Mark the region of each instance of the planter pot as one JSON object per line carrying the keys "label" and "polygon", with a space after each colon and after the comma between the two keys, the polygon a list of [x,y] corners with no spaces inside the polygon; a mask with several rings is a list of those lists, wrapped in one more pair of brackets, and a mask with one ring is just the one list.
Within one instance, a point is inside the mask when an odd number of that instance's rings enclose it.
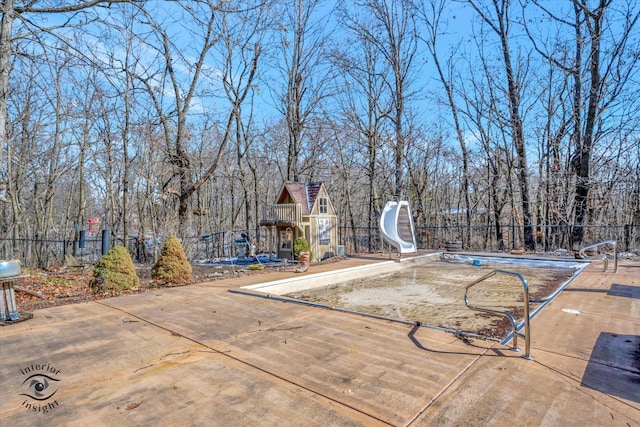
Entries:
{"label": "planter pot", "polygon": [[452,252],[458,252],[462,250],[462,241],[458,240],[450,240],[446,242],[445,247],[447,251]]}

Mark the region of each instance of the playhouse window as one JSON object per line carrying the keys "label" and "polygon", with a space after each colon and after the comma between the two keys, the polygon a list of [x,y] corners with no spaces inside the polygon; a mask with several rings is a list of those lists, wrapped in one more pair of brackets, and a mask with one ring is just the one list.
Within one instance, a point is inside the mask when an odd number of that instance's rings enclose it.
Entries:
{"label": "playhouse window", "polygon": [[328,212],[328,199],[326,198],[319,198],[319,213],[322,214],[327,214]]}
{"label": "playhouse window", "polygon": [[318,218],[318,229],[319,243],[322,245],[326,245],[330,244],[331,239],[331,235],[330,222],[329,218]]}

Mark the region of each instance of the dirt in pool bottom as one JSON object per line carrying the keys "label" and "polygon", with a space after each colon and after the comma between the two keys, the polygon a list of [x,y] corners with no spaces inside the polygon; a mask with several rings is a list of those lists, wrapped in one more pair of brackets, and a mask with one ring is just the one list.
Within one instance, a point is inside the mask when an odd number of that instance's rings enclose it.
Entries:
{"label": "dirt in pool bottom", "polygon": [[[403,270],[386,275],[380,275],[288,294],[287,297],[338,308],[423,324],[478,334],[489,338],[504,339],[512,329],[511,324],[505,316],[470,310],[464,303],[465,286],[496,269],[521,273],[528,283],[530,299],[544,299],[551,295],[576,273],[576,268],[494,263],[485,261],[479,266],[456,262],[428,261],[423,264],[409,267]],[[505,274],[497,274],[472,287],[468,293],[469,303],[474,306],[509,312],[520,322],[523,318],[523,305],[524,295],[522,282],[516,276]],[[537,304],[530,304],[531,312],[536,308]]]}

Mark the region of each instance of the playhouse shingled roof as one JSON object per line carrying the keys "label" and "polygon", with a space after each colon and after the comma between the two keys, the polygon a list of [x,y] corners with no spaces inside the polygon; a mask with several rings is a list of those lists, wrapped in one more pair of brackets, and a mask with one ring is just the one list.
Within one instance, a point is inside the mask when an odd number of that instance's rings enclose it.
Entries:
{"label": "playhouse shingled roof", "polygon": [[301,182],[286,181],[278,199],[281,200],[284,193],[286,191],[294,201],[302,206],[302,215],[309,215],[319,193],[322,183],[323,182],[299,183]]}

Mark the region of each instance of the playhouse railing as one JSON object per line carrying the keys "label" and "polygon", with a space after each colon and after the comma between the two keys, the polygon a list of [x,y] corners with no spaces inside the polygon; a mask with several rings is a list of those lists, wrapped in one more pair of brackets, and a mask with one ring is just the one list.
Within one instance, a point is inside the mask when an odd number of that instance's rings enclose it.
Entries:
{"label": "playhouse railing", "polygon": [[302,222],[301,204],[273,204],[269,205],[263,206],[262,213],[262,219],[261,224],[271,224],[276,225],[282,223],[293,224],[297,224]]}

